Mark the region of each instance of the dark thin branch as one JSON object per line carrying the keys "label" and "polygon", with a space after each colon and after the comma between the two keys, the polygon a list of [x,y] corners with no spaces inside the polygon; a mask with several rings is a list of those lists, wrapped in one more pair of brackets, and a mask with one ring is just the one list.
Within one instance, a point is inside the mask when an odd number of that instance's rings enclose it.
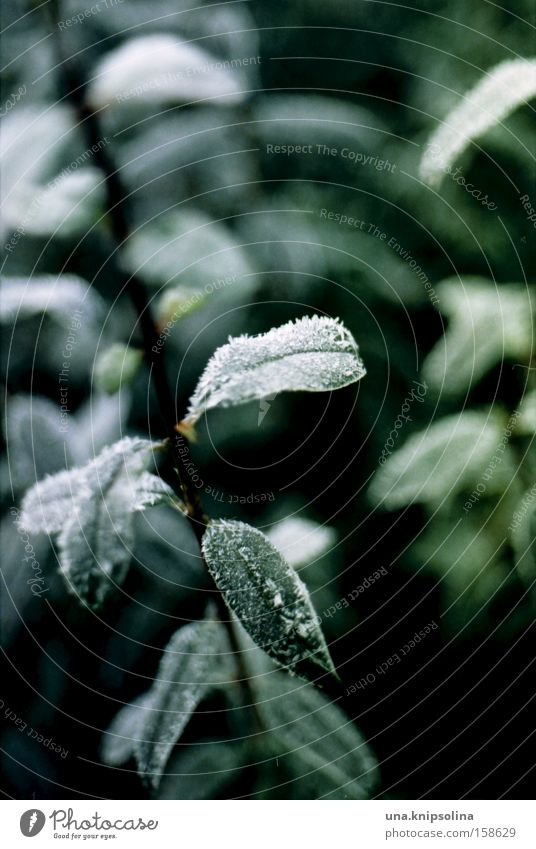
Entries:
{"label": "dark thin branch", "polygon": [[[118,171],[110,154],[100,143],[102,139],[99,117],[88,104],[85,96],[86,84],[84,77],[74,60],[67,55],[57,23],[61,18],[59,0],[52,0],[45,7],[52,30],[58,66],[64,93],[75,110],[78,118],[78,123],[85,136],[88,147],[94,151],[95,162],[103,173],[106,193],[106,209],[110,221],[113,237],[120,249],[130,236],[132,223],[130,219],[126,195]],[[177,406],[167,378],[164,356],[158,345],[159,333],[152,309],[142,281],[135,274],[125,279],[125,290],[129,296],[137,315],[143,339],[144,354],[150,374],[153,378],[159,407],[170,443],[175,468],[177,472],[181,497],[185,504],[189,520],[199,543],[204,532],[207,522],[198,493],[191,483],[186,467],[188,454],[185,440],[178,440],[175,426],[177,422]]]}

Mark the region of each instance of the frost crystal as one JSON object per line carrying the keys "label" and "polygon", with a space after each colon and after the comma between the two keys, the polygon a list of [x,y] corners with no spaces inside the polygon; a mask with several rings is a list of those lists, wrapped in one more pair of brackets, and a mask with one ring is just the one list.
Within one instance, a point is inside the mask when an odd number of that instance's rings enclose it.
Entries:
{"label": "frost crystal", "polygon": [[443,175],[461,152],[475,139],[482,135],[487,129],[500,122],[513,110],[536,95],[536,60],[518,59],[502,62],[490,71],[463,99],[431,137],[421,162],[420,171],[422,179],[433,185],[439,185]]}
{"label": "frost crystal", "polygon": [[228,343],[217,350],[209,362],[192,396],[185,422],[193,425],[205,411],[216,406],[234,406],[284,391],[306,391],[317,392],[334,390],[360,380],[366,372],[358,353],[358,347],[350,332],[336,319],[314,316],[299,319],[254,337],[244,336],[230,339]]}
{"label": "frost crystal", "polygon": [[243,626],[257,644],[282,666],[300,674],[310,674],[311,665],[335,672],[328,650],[306,587],[270,541],[258,530],[242,522],[221,520],[210,522],[202,542],[203,552],[210,571],[228,606],[238,617]]}

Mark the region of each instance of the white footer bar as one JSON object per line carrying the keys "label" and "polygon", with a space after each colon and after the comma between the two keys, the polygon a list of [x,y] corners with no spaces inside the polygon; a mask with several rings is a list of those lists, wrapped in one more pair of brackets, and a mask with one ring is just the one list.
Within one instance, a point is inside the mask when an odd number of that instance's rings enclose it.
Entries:
{"label": "white footer bar", "polygon": [[[194,849],[283,849],[303,845],[310,849],[346,848],[407,847],[411,849],[456,849],[486,847],[506,849],[536,849],[536,828],[532,803],[520,801],[373,801],[369,802],[335,801],[155,801],[137,800],[115,801],[4,801],[1,810],[2,844],[7,847],[30,846],[40,847],[73,845],[166,847],[170,846]],[[27,842],[34,836],[35,844]]]}

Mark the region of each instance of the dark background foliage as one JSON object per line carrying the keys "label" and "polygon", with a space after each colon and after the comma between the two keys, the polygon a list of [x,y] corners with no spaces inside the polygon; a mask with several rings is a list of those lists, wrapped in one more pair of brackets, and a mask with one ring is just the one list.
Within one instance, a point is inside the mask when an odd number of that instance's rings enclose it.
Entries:
{"label": "dark background foliage", "polygon": [[[535,194],[533,109],[520,108],[460,159],[465,174],[500,207],[490,212],[447,178],[437,194],[417,180],[417,163],[429,134],[483,72],[504,59],[534,54],[534,4],[520,0],[505,9],[486,1],[448,0],[408,4],[303,0],[226,4],[184,13],[188,3],[126,1],[65,31],[66,44],[89,75],[99,57],[133,35],[164,31],[190,38],[219,57],[261,56],[249,79],[252,95],[238,107],[133,105],[128,112],[103,114],[102,127],[131,198],[135,227],[154,219],[158,230],[172,210],[221,222],[231,248],[229,265],[249,272],[177,324],[164,351],[180,414],[210,353],[232,333],[264,331],[289,319],[318,311],[342,318],[359,343],[368,374],[360,384],[330,395],[278,395],[258,427],[258,405],[211,413],[191,453],[204,483],[206,512],[245,520],[261,528],[296,511],[336,528],[340,544],[304,574],[319,612],[346,595],[382,566],[388,573],[323,625],[345,689],[372,672],[430,621],[441,625],[390,672],[345,698],[343,707],[365,734],[381,764],[382,794],[397,798],[523,798],[532,785],[533,612],[522,580],[513,573],[499,591],[475,590],[472,573],[450,590],[448,571],[419,549],[430,519],[418,503],[392,513],[373,505],[366,491],[389,433],[423,361],[444,331],[445,320],[408,264],[377,237],[321,218],[322,208],[353,216],[392,236],[418,262],[433,286],[451,275],[481,275],[502,284],[534,278],[533,231],[512,184]],[[45,601],[30,595],[21,563],[22,549],[7,508],[49,468],[51,452],[41,429],[22,417],[19,436],[31,469],[17,473],[16,457],[3,467],[4,521],[2,608],[4,656],[1,697],[24,721],[69,751],[63,759],[5,722],[1,742],[4,753],[3,793],[18,798],[135,798],[145,793],[134,771],[119,772],[100,765],[100,736],[120,707],[148,686],[169,636],[183,623],[202,615],[207,585],[190,531],[160,508],[140,518],[133,566],[118,599],[97,614],[85,610],[66,591],[50,544],[34,542],[50,588]],[[2,267],[7,276],[73,272],[91,283],[108,304],[102,337],[71,379],[69,402],[74,413],[92,392],[92,356],[115,341],[140,343],[134,315],[121,290],[123,282],[106,217],[80,234],[53,238],[25,233]],[[21,85],[28,86],[22,107],[52,105],[62,96],[46,22],[36,11],[21,20],[21,4],[5,0],[3,102]],[[528,371],[503,359],[461,398],[431,393],[413,409],[401,439],[460,409],[515,409],[525,391]],[[15,396],[33,394],[58,402],[57,373],[45,363],[65,331],[47,337],[40,320],[18,327],[4,350],[8,406]],[[165,435],[144,368],[130,385],[126,432]],[[356,165],[340,156],[268,154],[266,145],[287,143],[345,147],[395,163],[394,171]],[[80,132],[71,133],[55,172],[74,160],[87,145]],[[205,491],[210,484],[218,494],[273,494],[273,501],[238,505]],[[255,774],[249,769],[224,796],[253,793]],[[214,734],[223,720],[214,713],[196,719],[186,741],[207,723]],[[154,272],[159,287],[181,257],[181,241],[165,268]],[[200,277],[215,280],[227,262],[218,259]],[[84,4],[71,1],[64,14],[75,14]],[[530,486],[535,458],[523,471]],[[432,548],[445,540],[441,525]]]}

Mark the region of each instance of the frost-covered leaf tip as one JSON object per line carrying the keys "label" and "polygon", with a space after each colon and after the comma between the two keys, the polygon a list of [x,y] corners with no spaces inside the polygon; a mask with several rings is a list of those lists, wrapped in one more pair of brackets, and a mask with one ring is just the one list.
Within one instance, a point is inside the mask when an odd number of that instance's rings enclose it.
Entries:
{"label": "frost-covered leaf tip", "polygon": [[421,161],[420,172],[422,179],[432,185],[439,185],[443,176],[460,153],[473,141],[494,125],[501,122],[511,112],[525,102],[536,96],[536,59],[519,59],[504,61],[488,72],[463,98],[460,104],[455,107],[431,137]]}
{"label": "frost-covered leaf tip", "polygon": [[215,689],[224,686],[232,680],[235,672],[234,661],[225,628],[220,622],[207,620],[190,623],[176,632],[165,649],[156,678],[143,703],[149,709],[141,713],[142,721],[136,728],[134,752],[140,774],[152,789],[157,789],[174,746],[181,736],[189,720],[202,700]]}
{"label": "frost-covered leaf tip", "polygon": [[217,350],[207,365],[191,398],[185,422],[186,426],[192,426],[206,410],[219,406],[225,407],[238,405],[284,391],[303,391],[318,392],[338,389],[360,380],[366,372],[353,336],[337,319],[314,316],[305,317],[270,330],[266,333],[251,337],[246,335],[230,339],[228,343]]}
{"label": "frost-covered leaf tip", "polygon": [[229,608],[233,611],[256,644],[282,666],[305,677],[320,669],[336,674],[332,661],[306,587],[296,573],[262,532],[242,522],[221,520],[210,522],[202,541],[203,553],[209,569]]}
{"label": "frost-covered leaf tip", "polygon": [[27,492],[21,505],[20,526],[32,533],[44,532],[58,535],[61,570],[71,590],[90,607],[98,608],[125,577],[129,566],[134,538],[134,522],[133,513],[167,500],[177,505],[177,500],[171,488],[160,478],[146,471],[146,467],[158,445],[144,439],[127,437],[106,448],[88,464],[44,478]]}

